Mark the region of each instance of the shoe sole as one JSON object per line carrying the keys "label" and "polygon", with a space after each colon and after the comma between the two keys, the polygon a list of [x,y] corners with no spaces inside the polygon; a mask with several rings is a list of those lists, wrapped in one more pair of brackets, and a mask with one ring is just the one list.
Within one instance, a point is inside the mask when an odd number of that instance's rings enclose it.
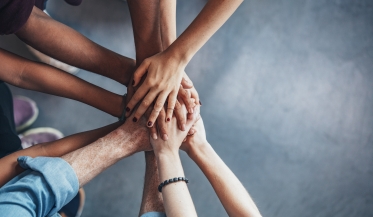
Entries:
{"label": "shoe sole", "polygon": [[27,97],[21,96],[16,96],[13,98],[18,98],[23,100],[29,102],[31,106],[33,111],[34,111],[34,114],[28,121],[21,125],[17,127],[16,126],[16,131],[19,132],[27,128],[35,122],[39,114],[39,110],[35,102],[34,101]]}
{"label": "shoe sole", "polygon": [[85,192],[83,188],[81,188],[79,189],[80,197],[80,204],[77,212],[76,217],[80,217],[82,213],[85,203]]}

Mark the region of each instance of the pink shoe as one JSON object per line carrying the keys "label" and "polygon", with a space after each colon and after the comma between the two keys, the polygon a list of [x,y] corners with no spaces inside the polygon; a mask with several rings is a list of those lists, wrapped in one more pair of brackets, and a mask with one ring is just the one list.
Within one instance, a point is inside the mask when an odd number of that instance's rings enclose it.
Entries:
{"label": "pink shoe", "polygon": [[13,97],[14,120],[16,128],[18,132],[23,130],[33,124],[38,116],[39,111],[35,102],[29,98],[21,96],[17,96]]}
{"label": "pink shoe", "polygon": [[22,142],[22,144],[21,144],[24,150],[25,149],[37,144],[41,143],[50,142],[60,139],[64,137],[62,133],[59,131],[53,128],[33,128],[35,129],[31,129],[20,135],[19,135]]}

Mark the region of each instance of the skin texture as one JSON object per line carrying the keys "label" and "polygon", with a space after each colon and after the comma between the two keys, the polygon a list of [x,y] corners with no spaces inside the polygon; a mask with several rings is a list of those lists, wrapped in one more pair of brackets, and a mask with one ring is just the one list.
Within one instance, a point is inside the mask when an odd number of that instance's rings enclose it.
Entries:
{"label": "skin texture", "polygon": [[0,48],[0,59],[4,61],[5,64],[0,64],[0,79],[8,83],[21,88],[42,92],[79,101],[92,106],[105,112],[117,117],[120,117],[124,108],[124,101],[122,96],[115,94],[85,81],[77,77],[53,67],[42,63],[33,62],[11,53]]}
{"label": "skin texture", "polygon": [[142,151],[148,151],[152,149],[149,143],[149,133],[147,127],[145,127],[145,119],[141,119],[136,123],[129,121],[126,122],[115,130],[87,146],[86,146],[62,156],[62,158],[70,164],[74,170],[78,178],[80,186],[80,188],[106,169],[120,160],[133,154]]}
{"label": "skin texture", "polygon": [[20,150],[4,157],[0,159],[0,166],[1,170],[0,177],[0,187],[24,171],[24,169],[19,166],[17,160],[18,157],[22,156],[39,157],[37,156],[54,157],[60,157],[66,154],[76,150],[89,144],[106,135],[120,126],[121,125],[119,122],[97,129],[72,135],[56,141],[47,143],[38,144],[26,149]]}
{"label": "skin texture", "polygon": [[138,86],[140,82],[145,76],[145,79],[127,105],[131,111],[139,102],[147,102],[140,106],[141,110],[136,112],[136,118],[141,117],[149,106],[150,102],[154,102],[154,108],[150,116],[148,121],[153,122],[157,118],[160,111],[167,100],[168,104],[167,107],[173,109],[176,104],[177,93],[182,79],[184,70],[189,61],[195,54],[207,41],[225,22],[229,18],[242,2],[242,0],[209,0],[198,16],[182,34],[164,51],[144,60],[134,73],[134,86]]}
{"label": "skin texture", "polygon": [[160,192],[158,192],[157,188],[160,182],[158,174],[158,168],[156,160],[156,158],[153,151],[146,151],[145,154],[146,167],[145,171],[144,184],[142,200],[140,210],[139,212],[139,216],[147,212],[165,212],[162,195]]}
{"label": "skin texture", "polygon": [[242,184],[234,174],[222,160],[207,141],[206,134],[202,118],[196,122],[194,126],[196,130],[195,134],[187,137],[186,141],[182,143],[181,149],[185,151],[188,155],[199,167],[211,184],[229,216],[246,217],[260,217],[261,215],[258,209],[248,193]]}
{"label": "skin texture", "polygon": [[68,26],[54,20],[39,9],[34,7],[30,16],[26,23],[16,34],[24,42],[45,54],[70,65],[105,76],[125,85],[128,84],[136,65],[134,60],[120,55],[109,50],[93,42]]}
{"label": "skin texture", "polygon": [[[160,139],[155,140],[151,139],[151,143],[156,157],[159,171],[159,179],[163,181],[176,177],[185,177],[179,155],[179,149],[183,139],[187,136],[187,131],[180,131],[177,127],[177,123],[175,118],[172,118],[170,122],[167,125],[170,137],[169,140],[165,141]],[[162,195],[167,216],[197,216],[193,202],[185,182],[179,181],[167,185],[162,188]],[[199,106],[196,106],[194,114],[188,114],[189,116],[186,126],[188,131],[199,117]]]}

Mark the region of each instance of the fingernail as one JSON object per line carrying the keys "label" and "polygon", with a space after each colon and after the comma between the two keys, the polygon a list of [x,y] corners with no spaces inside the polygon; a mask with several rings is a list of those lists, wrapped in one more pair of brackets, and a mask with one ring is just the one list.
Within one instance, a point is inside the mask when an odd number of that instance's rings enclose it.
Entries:
{"label": "fingernail", "polygon": [[163,138],[166,142],[168,140],[168,136],[169,135],[165,134],[164,133]]}
{"label": "fingernail", "polygon": [[183,123],[181,127],[182,131],[185,131],[186,125],[184,124]]}
{"label": "fingernail", "polygon": [[128,107],[126,107],[126,111],[129,112],[130,110],[130,108]]}
{"label": "fingernail", "polygon": [[154,133],[153,132],[152,137],[155,141],[156,140],[158,139],[157,135],[158,134]]}
{"label": "fingernail", "polygon": [[137,118],[135,116],[133,119],[133,122],[137,122]]}
{"label": "fingernail", "polygon": [[150,127],[151,125],[152,127],[152,122],[150,120],[147,125]]}
{"label": "fingernail", "polygon": [[171,121],[170,120],[170,118],[167,118],[167,122]]}
{"label": "fingernail", "polygon": [[199,101],[199,104],[202,105],[201,101]]}
{"label": "fingernail", "polygon": [[189,113],[193,113],[193,108],[190,108],[189,111]]}
{"label": "fingernail", "polygon": [[134,79],[132,82],[132,85],[136,84],[135,83]]}

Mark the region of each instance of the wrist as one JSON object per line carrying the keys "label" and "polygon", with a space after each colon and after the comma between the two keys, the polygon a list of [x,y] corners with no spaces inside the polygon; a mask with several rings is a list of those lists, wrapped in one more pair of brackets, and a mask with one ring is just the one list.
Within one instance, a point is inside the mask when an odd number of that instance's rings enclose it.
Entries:
{"label": "wrist", "polygon": [[187,54],[188,53],[184,52],[180,49],[178,49],[177,45],[174,44],[176,43],[172,43],[164,52],[166,53],[171,57],[169,58],[174,58],[175,60],[179,62],[179,64],[185,68],[186,66],[189,62],[192,56]]}
{"label": "wrist", "polygon": [[147,128],[146,127],[138,126],[140,125],[131,121],[127,121],[119,127],[114,131],[112,132],[114,137],[121,142],[120,143],[120,144],[125,152],[128,153],[128,156],[136,153],[142,151],[148,151],[152,150],[149,139],[149,133]]}
{"label": "wrist", "polygon": [[196,145],[194,145],[188,149],[187,153],[190,158],[195,161],[195,160],[200,158],[204,156],[207,153],[212,150],[213,150],[211,145],[206,141]]}
{"label": "wrist", "polygon": [[157,160],[162,159],[175,159],[179,158],[179,150],[169,149],[164,148],[160,149],[154,149],[154,153],[156,157]]}

